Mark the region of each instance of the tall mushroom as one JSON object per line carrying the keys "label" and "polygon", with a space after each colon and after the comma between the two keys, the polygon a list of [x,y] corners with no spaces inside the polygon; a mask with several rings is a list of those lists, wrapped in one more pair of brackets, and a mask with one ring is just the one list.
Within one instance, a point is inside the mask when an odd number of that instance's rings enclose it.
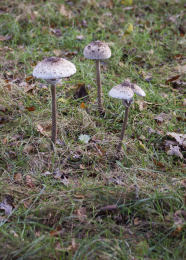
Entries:
{"label": "tall mushroom", "polygon": [[135,93],[140,96],[144,97],[146,95],[145,93],[138,85],[131,83],[129,79],[127,79],[122,83],[118,85],[113,87],[109,92],[109,96],[113,97],[114,98],[121,99],[123,104],[125,107],[125,114],[120,137],[120,141],[117,148],[117,151],[120,152],[122,145],[122,143],[126,128],[127,124],[129,110],[131,103],[132,105],[133,99],[134,93]]}
{"label": "tall mushroom", "polygon": [[103,114],[102,99],[101,100],[102,92],[101,82],[100,73],[100,60],[107,59],[111,57],[111,51],[107,43],[99,41],[94,41],[87,45],[84,49],[84,57],[88,59],[91,59],[96,61],[96,72],[97,90],[98,105],[98,109],[100,114]]}
{"label": "tall mushroom", "polygon": [[69,77],[75,73],[76,73],[76,68],[74,64],[67,60],[62,58],[54,57],[48,57],[50,58],[46,58],[37,64],[33,71],[33,76],[37,78],[46,80],[48,84],[52,85],[51,86],[52,104],[52,137],[51,139],[53,144],[57,143],[56,142],[57,134],[56,117],[57,119],[56,104],[56,84],[64,77]]}

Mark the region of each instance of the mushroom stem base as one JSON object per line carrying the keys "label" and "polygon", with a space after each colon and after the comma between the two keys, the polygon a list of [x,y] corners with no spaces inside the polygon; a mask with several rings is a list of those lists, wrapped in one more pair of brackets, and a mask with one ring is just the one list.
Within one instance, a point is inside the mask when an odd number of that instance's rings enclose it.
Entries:
{"label": "mushroom stem base", "polygon": [[51,89],[52,101],[52,137],[51,139],[53,144],[56,144],[57,132],[57,127],[56,123],[57,119],[56,121],[57,116],[56,109],[56,87],[55,85],[51,85]]}

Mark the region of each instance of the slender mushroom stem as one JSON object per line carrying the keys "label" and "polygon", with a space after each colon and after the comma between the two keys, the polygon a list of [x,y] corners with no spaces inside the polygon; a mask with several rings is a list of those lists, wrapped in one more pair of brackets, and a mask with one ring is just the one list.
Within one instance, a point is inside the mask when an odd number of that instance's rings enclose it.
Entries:
{"label": "slender mushroom stem", "polygon": [[96,60],[96,79],[98,88],[97,89],[98,106],[99,113],[102,115],[103,114],[102,99],[101,100],[102,92],[101,82],[100,75],[100,60]]}
{"label": "slender mushroom stem", "polygon": [[120,137],[120,141],[117,148],[117,151],[120,152],[122,145],[122,143],[125,132],[127,126],[128,116],[130,106],[132,102],[132,100],[128,102],[127,103],[124,99],[123,102],[123,103],[125,107],[125,114],[123,123],[122,128],[121,134]]}
{"label": "slender mushroom stem", "polygon": [[52,100],[52,137],[51,139],[54,145],[56,144],[57,132],[56,120],[57,116],[56,109],[56,86],[55,84],[51,84],[51,88]]}

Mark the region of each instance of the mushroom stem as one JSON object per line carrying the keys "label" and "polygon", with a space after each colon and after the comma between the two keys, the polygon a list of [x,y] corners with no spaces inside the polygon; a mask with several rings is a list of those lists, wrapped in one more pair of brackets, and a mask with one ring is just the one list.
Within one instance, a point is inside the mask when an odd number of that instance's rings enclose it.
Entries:
{"label": "mushroom stem", "polygon": [[123,123],[120,137],[120,141],[118,145],[117,151],[120,152],[122,145],[122,143],[125,132],[127,126],[128,116],[130,106],[132,102],[132,101],[128,103],[124,100],[123,99],[123,103],[125,107],[125,114]]}
{"label": "mushroom stem", "polygon": [[101,80],[100,77],[100,60],[96,60],[96,74],[97,88],[98,86],[97,90],[98,106],[99,113],[101,114],[103,113],[102,100],[101,98],[102,94]]}
{"label": "mushroom stem", "polygon": [[52,136],[51,141],[52,139],[53,144],[56,144],[57,131],[56,120],[57,116],[56,109],[56,86],[55,84],[51,84],[51,88],[52,100]]}

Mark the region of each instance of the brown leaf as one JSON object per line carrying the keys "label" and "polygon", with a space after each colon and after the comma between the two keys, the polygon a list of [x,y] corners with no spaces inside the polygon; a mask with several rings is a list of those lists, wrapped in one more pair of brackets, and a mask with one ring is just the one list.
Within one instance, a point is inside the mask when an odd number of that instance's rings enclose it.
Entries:
{"label": "brown leaf", "polygon": [[172,77],[168,79],[167,79],[165,83],[167,84],[167,83],[177,80],[180,76],[181,75],[177,75]]}
{"label": "brown leaf", "polygon": [[161,162],[154,159],[153,160],[154,164],[160,168],[164,169],[165,167],[165,165]]}
{"label": "brown leaf", "polygon": [[7,35],[6,36],[0,35],[0,41],[6,41],[11,39],[12,37],[13,36]]}
{"label": "brown leaf", "polygon": [[87,218],[86,209],[85,207],[80,207],[77,211],[77,215],[80,222],[84,222]]}
{"label": "brown leaf", "polygon": [[[33,93],[33,90],[37,87],[33,84],[31,85],[28,86],[28,84],[24,89],[25,93]],[[30,108],[27,110],[32,111],[36,110],[35,109],[34,107],[34,110],[29,110]]]}
{"label": "brown leaf", "polygon": [[76,194],[73,196],[77,199],[84,199],[85,197],[85,196],[80,194]]}
{"label": "brown leaf", "polygon": [[62,55],[62,51],[59,49],[54,49],[53,51],[54,55],[58,57]]}
{"label": "brown leaf", "polygon": [[23,179],[22,178],[22,174],[21,173],[17,173],[14,175],[14,179],[16,183],[21,183]]}
{"label": "brown leaf", "polygon": [[67,17],[69,19],[71,19],[73,15],[72,11],[66,8],[67,7],[63,4],[60,5],[60,10],[59,11],[61,15]]}
{"label": "brown leaf", "polygon": [[29,107],[26,107],[27,110],[30,111],[30,112],[35,111],[35,107],[33,106]]}
{"label": "brown leaf", "polygon": [[138,104],[140,112],[141,111],[142,111],[146,109],[147,107],[147,103],[145,101],[141,100],[137,100],[136,103]]}
{"label": "brown leaf", "polygon": [[30,144],[26,144],[23,149],[24,154],[25,153],[29,153],[28,154],[34,151],[34,146]]}
{"label": "brown leaf", "polygon": [[34,79],[34,77],[32,75],[25,78],[25,79],[27,83],[29,83],[33,81]]}
{"label": "brown leaf", "polygon": [[26,175],[25,180],[26,185],[30,188],[34,188],[35,186],[35,185],[31,176],[30,175]]}
{"label": "brown leaf", "polygon": [[39,132],[44,136],[48,137],[50,134],[45,130],[50,130],[51,126],[51,124],[49,128],[47,124],[47,128],[45,125],[45,127],[39,124],[38,123],[36,127],[38,132]]}
{"label": "brown leaf", "polygon": [[11,91],[12,85],[10,84],[6,84],[4,87],[8,89],[10,91]]}
{"label": "brown leaf", "polygon": [[50,236],[55,237],[61,235],[63,231],[62,232],[61,226],[58,226],[56,230],[54,230],[50,231]]}

